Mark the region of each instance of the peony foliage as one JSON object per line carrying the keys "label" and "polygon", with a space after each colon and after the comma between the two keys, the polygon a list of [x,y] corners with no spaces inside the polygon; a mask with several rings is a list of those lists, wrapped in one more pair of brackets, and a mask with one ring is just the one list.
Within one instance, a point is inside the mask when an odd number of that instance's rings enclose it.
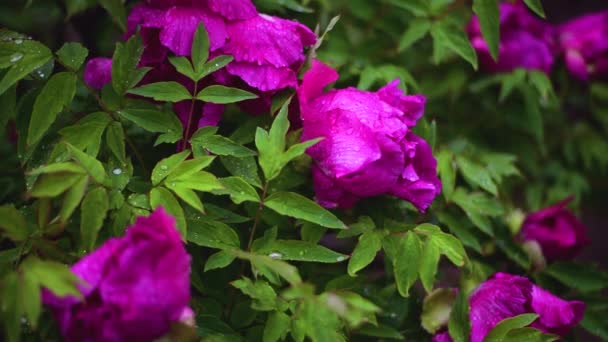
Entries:
{"label": "peony foliage", "polygon": [[296,1],[252,0],[34,0],[0,12],[20,11],[59,25],[72,25],[82,18],[94,18],[104,25],[51,39],[33,24],[0,15],[8,27],[0,29],[0,309],[4,341],[315,341],[576,341],[595,336],[608,341],[608,272],[576,258],[592,241],[579,211],[603,193],[608,165],[608,11],[592,12],[558,24],[548,20],[540,0],[419,1],[415,0]]}

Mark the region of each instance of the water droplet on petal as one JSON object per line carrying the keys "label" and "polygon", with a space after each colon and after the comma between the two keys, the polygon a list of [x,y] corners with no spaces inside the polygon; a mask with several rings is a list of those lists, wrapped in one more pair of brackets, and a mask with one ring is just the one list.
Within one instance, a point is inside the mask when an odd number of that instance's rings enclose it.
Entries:
{"label": "water droplet on petal", "polygon": [[13,54],[12,54],[9,59],[11,63],[13,63],[17,62],[23,58],[23,54],[18,52]]}

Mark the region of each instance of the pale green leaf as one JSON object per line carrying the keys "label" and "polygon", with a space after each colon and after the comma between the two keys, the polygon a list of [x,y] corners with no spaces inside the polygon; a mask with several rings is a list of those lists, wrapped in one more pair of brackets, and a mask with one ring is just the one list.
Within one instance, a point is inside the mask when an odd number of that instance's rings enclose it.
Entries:
{"label": "pale green leaf", "polygon": [[206,102],[220,104],[225,104],[239,102],[246,100],[253,99],[257,98],[257,95],[237,88],[233,88],[220,85],[212,85],[205,88],[199,92],[196,96],[197,99]]}

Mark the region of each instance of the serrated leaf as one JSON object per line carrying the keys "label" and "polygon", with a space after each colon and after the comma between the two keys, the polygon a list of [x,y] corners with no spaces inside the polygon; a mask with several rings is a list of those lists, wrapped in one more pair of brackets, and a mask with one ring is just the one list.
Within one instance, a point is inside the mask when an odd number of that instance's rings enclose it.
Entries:
{"label": "serrated leaf", "polygon": [[58,59],[61,63],[69,68],[73,71],[79,70],[88,55],[89,51],[82,44],[75,42],[68,42],[63,45],[57,52]]}
{"label": "serrated leaf", "polygon": [[436,274],[441,251],[435,243],[431,239],[427,239],[422,251],[420,262],[419,275],[424,288],[428,294],[433,290],[433,288]]}
{"label": "serrated leaf", "polygon": [[277,296],[273,288],[266,282],[262,280],[258,280],[254,282],[247,278],[244,278],[231,282],[231,285],[242,291],[246,295],[253,299],[252,306],[255,310],[264,311],[270,311],[275,309]]}
{"label": "serrated leaf", "polygon": [[419,40],[423,38],[430,30],[431,26],[431,22],[427,19],[416,19],[412,21],[408,28],[403,34],[400,39],[398,49],[399,51],[403,51],[408,48]]}
{"label": "serrated leaf", "polygon": [[374,231],[362,234],[359,238],[357,245],[353,251],[347,267],[348,274],[351,276],[355,276],[358,271],[364,268],[371,263],[382,246],[382,236],[380,232]]}
{"label": "serrated leaf", "polygon": [[3,233],[3,235],[7,235],[11,240],[16,241],[22,241],[27,237],[28,233],[25,217],[12,205],[4,205],[0,207],[0,228]]}
{"label": "serrated leaf", "polygon": [[162,187],[155,187],[150,192],[150,204],[153,210],[159,207],[162,207],[170,214],[176,219],[176,223],[177,227],[183,239],[186,237],[187,227],[185,215],[183,209],[177,200],[170,191]]}
{"label": "serrated leaf", "polygon": [[420,266],[422,251],[422,245],[418,236],[414,232],[409,232],[399,241],[399,247],[396,253],[393,261],[394,269],[395,279],[399,293],[404,297],[409,297],[409,290],[417,279]]}
{"label": "serrated leaf", "polygon": [[496,196],[498,191],[496,185],[493,180],[488,170],[482,166],[474,162],[469,159],[462,156],[456,156],[456,161],[462,174],[467,181],[471,184],[476,185]]}
{"label": "serrated leaf", "polygon": [[286,335],[289,330],[291,321],[290,317],[283,312],[275,311],[269,315],[264,328],[263,335],[263,342],[276,342],[285,338]]}
{"label": "serrated leaf", "polygon": [[221,184],[223,185],[225,189],[217,192],[220,193],[224,193],[229,194],[232,201],[236,204],[240,204],[245,201],[258,202],[260,201],[257,191],[243,179],[239,177],[228,177],[220,179]]}
{"label": "serrated leaf", "polygon": [[482,35],[488,47],[490,54],[496,62],[498,59],[500,36],[500,17],[498,1],[494,0],[473,0],[473,11],[478,17]]}
{"label": "serrated leaf", "polygon": [[80,231],[81,235],[82,247],[87,251],[92,251],[95,247],[98,235],[103,225],[109,206],[108,192],[100,186],[89,191],[85,196],[82,202],[81,209]]}
{"label": "serrated leaf", "polygon": [[305,241],[293,240],[276,240],[256,252],[266,254],[273,258],[290,261],[318,262],[321,263],[334,263],[341,262],[347,259],[348,256],[333,251],[323,246]]}
{"label": "serrated leaf", "polygon": [[193,97],[184,86],[174,81],[170,81],[164,82],[151,83],[129,90],[128,93],[142,96],[152,98],[157,101],[174,102],[178,102],[191,99]]}
{"label": "serrated leaf", "polygon": [[447,21],[432,24],[431,33],[435,43],[442,47],[448,48],[459,55],[472,65],[476,71],[478,67],[478,62],[476,52],[472,47],[466,34],[461,27],[449,24]]}
{"label": "serrated leaf", "polygon": [[258,97],[258,96],[252,93],[237,88],[233,88],[219,85],[212,85],[205,88],[199,92],[196,96],[197,99],[206,102],[220,104],[226,104],[240,102],[245,100],[254,99]]}
{"label": "serrated leaf", "polygon": [[532,10],[538,15],[543,18],[545,18],[545,13],[542,4],[540,0],[524,0],[524,3]]}
{"label": "serrated leaf", "polygon": [[210,47],[209,37],[203,21],[198,26],[193,39],[191,51],[192,64],[196,73],[198,73],[203,67],[209,56],[209,45]]}
{"label": "serrated leaf", "polygon": [[501,320],[484,338],[484,342],[502,342],[503,340],[510,331],[518,328],[522,328],[527,326],[538,318],[538,314],[532,313],[523,314]]}
{"label": "serrated leaf", "polygon": [[238,234],[234,230],[234,229],[227,225],[218,221],[201,219],[199,220],[191,220],[190,228],[188,231],[187,240],[197,245],[207,247],[221,249],[236,249],[240,248],[240,242]]}
{"label": "serrated leaf", "polygon": [[109,13],[113,20],[119,27],[123,32],[126,31],[126,21],[127,17],[125,8],[121,0],[98,0],[99,4]]}
{"label": "serrated leaf", "polygon": [[71,103],[76,91],[76,83],[77,79],[75,74],[71,72],[61,72],[52,76],[41,91],[35,101],[28,131],[27,144],[32,145],[39,141],[55,120],[57,116],[63,109]]}
{"label": "serrated leaf", "polygon": [[315,223],[328,228],[341,229],[345,229],[345,224],[334,215],[311,200],[303,196],[296,193],[286,192],[279,192],[271,195],[264,201],[264,205],[281,214]]}
{"label": "serrated leaf", "polygon": [[227,252],[223,251],[219,251],[208,258],[205,264],[204,269],[204,273],[211,270],[224,268],[228,266],[235,260],[235,256]]}

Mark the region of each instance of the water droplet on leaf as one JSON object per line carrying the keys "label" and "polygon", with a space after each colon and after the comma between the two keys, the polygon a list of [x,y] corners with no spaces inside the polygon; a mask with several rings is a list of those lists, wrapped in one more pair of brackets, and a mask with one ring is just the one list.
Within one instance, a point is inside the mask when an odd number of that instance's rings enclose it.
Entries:
{"label": "water droplet on leaf", "polygon": [[112,172],[114,175],[118,175],[122,174],[123,170],[119,168],[117,168],[112,171]]}
{"label": "water droplet on leaf", "polygon": [[268,255],[268,256],[273,259],[281,259],[283,255],[281,253],[275,252],[273,252]]}
{"label": "water droplet on leaf", "polygon": [[13,54],[12,54],[9,59],[11,63],[13,63],[17,62],[23,58],[23,54],[18,52]]}

